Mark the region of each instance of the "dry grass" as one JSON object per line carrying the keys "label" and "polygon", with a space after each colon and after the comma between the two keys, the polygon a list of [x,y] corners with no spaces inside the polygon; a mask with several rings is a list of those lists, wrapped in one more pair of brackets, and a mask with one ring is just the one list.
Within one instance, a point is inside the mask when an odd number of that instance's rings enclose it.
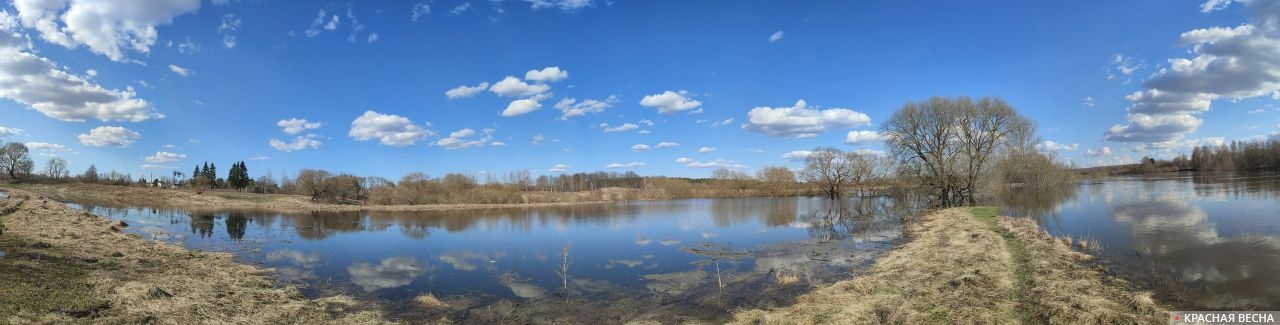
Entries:
{"label": "dry grass", "polygon": [[[10,254],[0,260],[0,272],[8,275],[0,278],[0,296],[25,303],[10,309],[0,309],[0,322],[21,323],[79,323],[242,324],[323,323],[358,324],[385,323],[377,311],[366,310],[350,297],[338,296],[314,300],[305,299],[295,288],[277,288],[268,274],[272,271],[234,262],[231,254],[198,252],[113,231],[111,222],[104,218],[68,208],[64,205],[26,191],[14,190],[8,204],[23,200],[20,208],[0,218],[7,230],[3,238],[9,247],[17,247],[14,241],[25,241],[22,254]],[[10,277],[15,274],[27,274],[38,278]],[[32,286],[39,287],[39,291],[21,290]]]}
{"label": "dry grass", "polygon": [[910,228],[912,241],[880,258],[868,274],[805,294],[794,305],[770,311],[752,310],[736,312],[734,324],[813,324],[822,323],[845,324],[971,324],[1044,323],[1056,324],[1095,323],[1164,323],[1165,312],[1152,301],[1149,294],[1129,292],[1123,283],[1105,277],[1083,263],[1088,258],[1022,220],[995,216],[996,209],[949,209],[932,213]]}

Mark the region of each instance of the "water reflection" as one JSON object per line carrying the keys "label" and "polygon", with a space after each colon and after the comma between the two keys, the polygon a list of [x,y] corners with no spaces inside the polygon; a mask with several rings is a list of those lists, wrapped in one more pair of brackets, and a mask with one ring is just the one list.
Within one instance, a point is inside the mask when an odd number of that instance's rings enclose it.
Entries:
{"label": "water reflection", "polygon": [[1065,201],[1045,202],[1037,206],[1055,206],[1039,213],[1042,223],[1051,233],[1098,240],[1104,248],[1103,257],[1118,268],[1122,275],[1142,283],[1156,283],[1172,279],[1178,286],[1154,288],[1185,297],[1187,306],[1210,309],[1275,308],[1280,306],[1280,176],[1272,174],[1208,175],[1191,175],[1117,178],[1083,184]]}
{"label": "water reflection", "polygon": [[[838,201],[802,198],[745,198],[601,204],[537,208],[386,212],[382,211],[289,213],[248,210],[198,210],[98,206],[78,201],[81,207],[138,225],[125,230],[197,249],[232,252],[242,260],[275,268],[280,281],[302,286],[310,294],[340,292],[395,307],[425,293],[469,308],[426,311],[405,307],[388,309],[409,319],[467,319],[492,314],[472,309],[522,300],[520,312],[541,313],[562,308],[536,308],[541,304],[577,299],[579,305],[606,304],[621,299],[630,305],[609,308],[635,317],[656,314],[670,321],[693,315],[707,321],[722,321],[733,308],[766,306],[783,303],[810,287],[774,284],[774,276],[782,273],[802,277],[808,285],[844,279],[852,269],[866,265],[899,238],[902,217],[915,214],[915,205],[884,198]],[[564,246],[569,246],[569,279],[559,277]],[[586,309],[577,319],[590,322],[596,316]],[[782,286],[762,293],[768,286]]]}

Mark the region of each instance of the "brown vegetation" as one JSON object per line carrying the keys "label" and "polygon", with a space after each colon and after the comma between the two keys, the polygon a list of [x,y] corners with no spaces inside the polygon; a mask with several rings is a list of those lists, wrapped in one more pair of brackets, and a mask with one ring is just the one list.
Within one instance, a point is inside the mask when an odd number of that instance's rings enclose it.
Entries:
{"label": "brown vegetation", "polygon": [[0,244],[6,255],[0,262],[0,322],[23,323],[68,323],[72,322],[190,324],[199,323],[271,324],[288,323],[329,323],[352,324],[383,323],[378,312],[365,310],[350,297],[338,296],[314,300],[305,299],[294,287],[277,288],[269,275],[271,271],[234,262],[232,254],[200,252],[120,233],[121,224],[113,224],[107,219],[76,210],[31,192],[15,190],[1,204],[20,207],[0,217],[7,230]]}
{"label": "brown vegetation", "polygon": [[1067,246],[1043,233],[1028,221],[995,216],[995,209],[948,209],[928,215],[911,229],[912,241],[880,258],[869,273],[801,296],[794,305],[770,311],[756,310],[737,312],[734,324],[807,324],[830,323],[842,324],[1001,323],[1038,323],[1061,324],[1090,323],[1165,323],[1166,312],[1152,302],[1148,294],[1128,292],[1124,283],[1105,276],[1084,262],[1091,257],[1073,251]]}

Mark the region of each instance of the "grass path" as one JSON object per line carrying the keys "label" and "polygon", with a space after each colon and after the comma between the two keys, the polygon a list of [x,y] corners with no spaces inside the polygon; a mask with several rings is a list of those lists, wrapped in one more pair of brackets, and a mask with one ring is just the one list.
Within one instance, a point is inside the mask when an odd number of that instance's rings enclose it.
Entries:
{"label": "grass path", "polygon": [[932,213],[908,229],[911,241],[881,257],[868,274],[816,290],[799,298],[794,305],[772,311],[752,310],[735,313],[735,324],[803,324],[826,323],[855,324],[1006,324],[1010,323],[1039,324],[1117,323],[1134,324],[1164,324],[1167,313],[1150,299],[1150,294],[1130,291],[1125,283],[1105,276],[1088,263],[1091,257],[1074,251],[1066,244],[1044,233],[1030,220],[997,216],[999,209],[988,207],[948,209]]}

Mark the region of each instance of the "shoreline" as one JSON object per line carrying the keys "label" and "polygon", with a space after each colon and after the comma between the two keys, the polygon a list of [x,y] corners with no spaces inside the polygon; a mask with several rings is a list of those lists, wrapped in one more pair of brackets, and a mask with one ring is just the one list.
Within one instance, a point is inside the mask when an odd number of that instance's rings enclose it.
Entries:
{"label": "shoreline", "polygon": [[0,224],[5,230],[0,236],[0,296],[0,322],[21,323],[146,323],[179,324],[218,322],[247,324],[302,323],[385,324],[379,309],[363,305],[350,297],[341,295],[314,299],[305,298],[295,286],[277,286],[272,274],[276,271],[234,261],[234,254],[199,251],[123,233],[119,230],[129,225],[68,207],[49,198],[24,190],[7,188],[9,199],[0,199]]}

